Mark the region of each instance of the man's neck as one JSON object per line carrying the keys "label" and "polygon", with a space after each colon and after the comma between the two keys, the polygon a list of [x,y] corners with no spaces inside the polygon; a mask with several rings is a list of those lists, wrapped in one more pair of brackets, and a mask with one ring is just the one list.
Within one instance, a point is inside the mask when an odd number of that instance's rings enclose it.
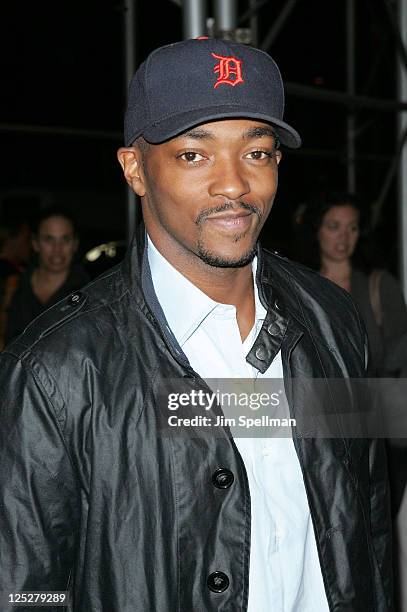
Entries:
{"label": "man's neck", "polygon": [[173,252],[168,256],[159,249],[161,254],[170,264],[199,289],[214,301],[219,303],[232,305],[236,308],[238,324],[242,341],[247,337],[254,324],[255,316],[254,281],[253,277],[252,262],[242,267],[229,268],[212,266],[207,264],[192,254],[188,255],[182,253],[178,256],[172,256]]}
{"label": "man's neck", "polygon": [[192,282],[202,291],[212,299],[217,302],[225,304],[231,304],[235,306],[238,326],[243,343],[254,325],[255,317],[254,281],[251,263],[241,268],[214,268],[210,275],[206,277],[202,276],[188,279]]}

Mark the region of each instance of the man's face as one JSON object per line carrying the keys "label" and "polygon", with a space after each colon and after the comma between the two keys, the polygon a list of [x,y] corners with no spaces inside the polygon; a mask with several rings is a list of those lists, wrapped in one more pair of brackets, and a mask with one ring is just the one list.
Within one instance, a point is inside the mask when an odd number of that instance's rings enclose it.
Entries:
{"label": "man's face", "polygon": [[139,164],[133,164],[133,172],[126,172],[125,155],[119,152],[119,158],[124,168],[127,180],[142,198],[143,215],[147,231],[156,247],[176,268],[186,261],[220,267],[235,267],[245,265],[251,261],[259,233],[270,211],[277,188],[277,167],[281,154],[276,150],[272,127],[262,121],[240,120],[222,120],[201,125],[163,144],[149,146],[141,161],[140,151],[135,149]]}

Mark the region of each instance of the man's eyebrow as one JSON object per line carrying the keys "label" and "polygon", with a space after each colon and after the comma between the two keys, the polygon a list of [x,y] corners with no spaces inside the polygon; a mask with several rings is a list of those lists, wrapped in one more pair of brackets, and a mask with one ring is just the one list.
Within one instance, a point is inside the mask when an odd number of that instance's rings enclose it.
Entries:
{"label": "man's eyebrow", "polygon": [[[247,129],[243,134],[243,139],[249,139],[265,137],[272,137],[277,140],[277,135],[274,129],[270,126],[257,126]],[[215,135],[209,130],[197,127],[198,128],[193,128],[183,133],[176,137],[176,139],[189,138],[199,140],[215,140]]]}
{"label": "man's eyebrow", "polygon": [[265,126],[249,128],[244,134],[243,137],[246,139],[266,137],[271,137],[276,138],[277,136],[275,130],[271,127]]}
{"label": "man's eyebrow", "polygon": [[181,134],[176,138],[190,138],[198,140],[209,139],[214,139],[214,137],[213,133],[208,130],[207,130],[200,128],[193,128],[193,129],[186,131]]}

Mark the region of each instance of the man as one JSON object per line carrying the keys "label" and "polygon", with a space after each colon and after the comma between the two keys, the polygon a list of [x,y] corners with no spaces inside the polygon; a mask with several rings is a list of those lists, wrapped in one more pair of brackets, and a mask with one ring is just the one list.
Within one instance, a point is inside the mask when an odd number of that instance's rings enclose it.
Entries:
{"label": "man", "polygon": [[[302,411],[304,402],[294,378],[363,377],[366,345],[360,321],[348,295],[316,274],[257,247],[257,237],[271,209],[277,186],[278,144],[295,147],[301,143],[297,132],[283,121],[283,87],[278,68],[267,54],[246,46],[217,40],[192,40],[157,49],[140,68],[132,81],[125,123],[125,146],[117,153],[128,183],[141,198],[144,222],[124,263],[44,314],[1,356],[2,505],[0,509],[0,590],[71,590],[74,611],[216,611],[383,611],[392,609],[387,489],[382,445],[374,441],[293,437],[279,439],[231,438],[229,428],[198,428],[190,435],[173,435],[161,423],[169,417],[161,397],[168,380],[182,380],[191,398],[207,387],[201,378],[283,378],[293,418]],[[219,416],[219,407],[206,408],[205,415]],[[196,415],[200,410],[190,405],[185,412]]]}

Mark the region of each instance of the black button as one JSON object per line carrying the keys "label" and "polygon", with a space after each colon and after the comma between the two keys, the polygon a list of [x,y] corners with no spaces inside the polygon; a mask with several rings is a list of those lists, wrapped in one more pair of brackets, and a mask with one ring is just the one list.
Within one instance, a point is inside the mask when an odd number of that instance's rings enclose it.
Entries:
{"label": "black button", "polygon": [[265,346],[261,345],[256,349],[255,354],[256,358],[262,361],[265,361],[268,357],[268,352]]}
{"label": "black button", "polygon": [[207,584],[210,590],[216,593],[221,593],[225,591],[229,586],[230,582],[228,577],[225,573],[220,571],[216,571],[209,575],[207,580]]}
{"label": "black button", "polygon": [[82,299],[82,295],[80,292],[76,292],[69,296],[69,303],[72,305],[76,305],[80,303]]}
{"label": "black button", "polygon": [[275,335],[279,334],[280,330],[278,323],[274,322],[268,326],[267,330],[270,335]]}
{"label": "black button", "polygon": [[234,476],[232,472],[228,469],[224,468],[218,468],[212,476],[212,482],[214,486],[220,489],[225,489],[229,488],[232,484],[234,480]]}

